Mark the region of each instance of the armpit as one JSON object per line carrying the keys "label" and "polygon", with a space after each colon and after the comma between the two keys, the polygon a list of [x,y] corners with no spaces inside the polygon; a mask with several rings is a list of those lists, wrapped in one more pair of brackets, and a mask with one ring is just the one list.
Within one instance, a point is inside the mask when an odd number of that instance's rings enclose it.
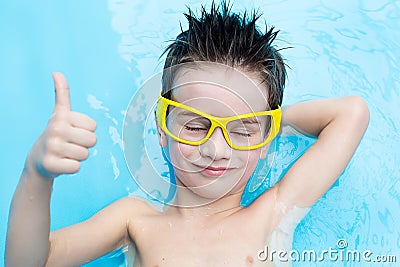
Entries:
{"label": "armpit", "polygon": [[[289,210],[284,203],[276,203],[276,214],[279,214],[281,216],[279,222],[276,227],[272,230],[269,241],[269,252],[275,251],[277,252],[282,250],[288,253],[291,251],[294,231],[299,222],[300,222],[309,211],[311,207],[304,207],[292,206]],[[275,256],[274,264],[279,267],[282,266],[291,266],[290,260],[286,262],[280,261]]]}

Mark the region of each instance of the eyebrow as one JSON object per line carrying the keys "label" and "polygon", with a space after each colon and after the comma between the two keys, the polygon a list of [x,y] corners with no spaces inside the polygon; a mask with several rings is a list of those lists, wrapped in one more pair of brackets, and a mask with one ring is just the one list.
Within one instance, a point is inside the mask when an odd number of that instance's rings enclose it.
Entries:
{"label": "eyebrow", "polygon": [[251,124],[258,123],[258,121],[255,117],[251,117],[249,118],[241,119],[242,122],[246,124]]}
{"label": "eyebrow", "polygon": [[189,116],[194,117],[193,115],[195,115],[195,117],[204,117],[203,116],[198,114],[191,111],[186,110],[182,109],[180,111],[176,112],[177,115],[182,116]]}
{"label": "eyebrow", "polygon": [[192,114],[199,116],[200,116],[200,115],[191,111],[187,110],[184,110],[178,113],[181,115],[194,115]]}

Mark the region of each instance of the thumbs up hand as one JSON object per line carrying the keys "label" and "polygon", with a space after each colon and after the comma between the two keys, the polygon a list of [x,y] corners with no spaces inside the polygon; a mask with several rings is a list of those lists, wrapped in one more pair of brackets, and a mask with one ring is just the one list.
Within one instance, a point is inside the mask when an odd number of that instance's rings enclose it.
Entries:
{"label": "thumbs up hand", "polygon": [[61,174],[72,174],[78,172],[80,168],[80,162],[88,158],[89,153],[88,148],[93,147],[96,142],[96,137],[94,133],[96,126],[96,122],[87,116],[83,114],[71,111],[69,88],[67,80],[61,73],[54,73],[53,76],[56,97],[56,101],[53,114],[50,119],[46,128],[32,148],[28,156],[26,163],[28,168],[34,170],[41,176],[47,178],[53,178]]}

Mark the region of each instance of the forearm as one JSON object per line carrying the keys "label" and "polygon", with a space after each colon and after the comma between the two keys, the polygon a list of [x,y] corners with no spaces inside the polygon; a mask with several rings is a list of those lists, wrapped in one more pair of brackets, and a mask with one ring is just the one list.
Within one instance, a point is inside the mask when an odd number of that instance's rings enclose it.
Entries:
{"label": "forearm", "polygon": [[60,255],[68,257],[68,245],[65,253],[50,245],[64,242],[68,243],[67,236],[63,237],[63,241],[52,238],[49,242],[50,230],[50,199],[52,190],[53,180],[60,175],[77,173],[80,168],[80,162],[86,159],[89,155],[88,149],[96,144],[96,137],[94,133],[96,127],[96,122],[84,114],[71,111],[70,105],[68,81],[61,73],[54,73],[53,76],[56,94],[56,102],[53,113],[45,129],[33,146],[28,156],[18,185],[11,204],[8,228],[5,261],[7,266],[44,266],[49,257],[57,260]]}
{"label": "forearm", "polygon": [[354,124],[360,124],[360,130],[361,136],[364,132],[369,120],[369,116],[368,109],[365,103],[360,97],[348,97],[336,98],[313,100],[292,105],[284,109],[283,114],[283,124],[288,124],[307,134],[315,136],[319,136],[324,129],[328,128],[328,125],[334,126],[339,131],[349,127],[358,126]]}
{"label": "forearm", "polygon": [[6,266],[44,266],[47,259],[49,247],[50,215],[50,198],[52,189],[53,179],[49,179],[42,177],[27,164],[23,171],[12,201],[9,217],[5,258]]}
{"label": "forearm", "polygon": [[290,124],[301,131],[318,137],[314,143],[295,163],[289,170],[279,183],[279,200],[289,205],[305,206],[309,206],[314,203],[330,188],[346,167],[357,148],[367,128],[369,121],[369,112],[366,103],[360,97],[343,97],[343,98],[315,100],[296,104],[285,109],[283,116],[284,118],[284,124]]}

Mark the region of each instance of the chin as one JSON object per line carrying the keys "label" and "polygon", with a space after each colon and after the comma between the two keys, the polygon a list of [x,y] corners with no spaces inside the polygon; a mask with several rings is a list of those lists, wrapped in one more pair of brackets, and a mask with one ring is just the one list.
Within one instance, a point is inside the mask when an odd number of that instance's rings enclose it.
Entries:
{"label": "chin", "polygon": [[207,199],[211,202],[211,201],[215,201],[222,198],[230,193],[228,190],[225,190],[217,188],[204,187],[202,188],[188,188],[191,192],[198,196],[202,198]]}
{"label": "chin", "polygon": [[242,193],[248,179],[233,183],[228,183],[225,177],[221,177],[211,182],[200,185],[201,184],[195,185],[188,185],[186,188],[196,195],[202,198],[209,199],[210,201],[214,201],[227,196],[235,194]]}

